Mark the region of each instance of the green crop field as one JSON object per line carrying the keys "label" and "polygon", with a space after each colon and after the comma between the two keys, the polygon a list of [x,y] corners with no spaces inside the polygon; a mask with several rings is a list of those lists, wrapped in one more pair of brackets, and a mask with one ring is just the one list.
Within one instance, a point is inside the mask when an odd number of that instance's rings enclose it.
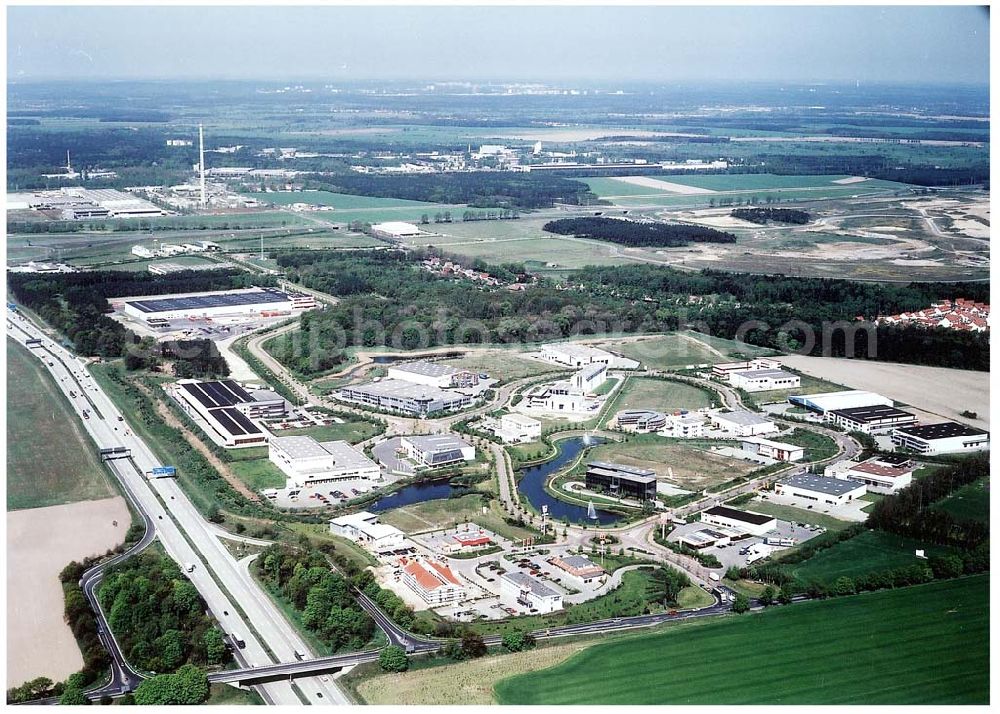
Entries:
{"label": "green crop field", "polygon": [[96,449],[48,373],[28,351],[8,337],[7,351],[7,510],[41,507],[116,496],[108,477],[96,455]]}
{"label": "green crop field", "polygon": [[990,496],[989,485],[985,478],[960,489],[934,505],[935,509],[946,511],[959,521],[977,521],[988,523],[989,517],[989,500]]}
{"label": "green crop field", "polygon": [[923,549],[927,556],[943,555],[953,552],[951,548],[936,545],[881,531],[868,531],[823,550],[807,560],[790,566],[790,572],[800,584],[804,585],[814,581],[829,583],[841,576],[850,577],[925,562],[915,558],[916,549]]}
{"label": "green crop field", "polygon": [[709,705],[986,704],[989,700],[989,613],[988,576],[977,576],[849,597],[800,603],[755,614],[669,626],[664,631],[587,648],[557,666],[502,680],[494,688],[496,699],[503,704],[532,705],[600,704],[679,705]]}

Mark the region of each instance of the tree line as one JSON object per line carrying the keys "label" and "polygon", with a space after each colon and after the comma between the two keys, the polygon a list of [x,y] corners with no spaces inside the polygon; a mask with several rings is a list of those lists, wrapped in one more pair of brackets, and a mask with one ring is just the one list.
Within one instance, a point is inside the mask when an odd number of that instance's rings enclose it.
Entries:
{"label": "tree line", "polygon": [[731,211],[732,217],[763,225],[771,221],[802,225],[808,223],[811,215],[805,211],[793,209],[767,208],[738,208]]}
{"label": "tree line", "polygon": [[465,204],[477,208],[514,208],[529,209],[550,207],[557,203],[587,205],[596,202],[596,197],[585,183],[555,176],[526,173],[500,172],[466,172],[421,174],[402,176],[352,173],[336,176],[308,175],[304,184],[306,189],[366,196],[392,198],[449,204]]}
{"label": "tree line", "polygon": [[114,566],[107,571],[98,591],[98,596],[108,619],[108,623],[129,662],[140,669],[162,673],[174,672],[183,664],[222,665],[230,655],[224,635],[207,613],[207,607],[194,585],[184,576],[174,561],[154,551],[148,550]]}
{"label": "tree line", "polygon": [[943,467],[920,479],[916,479],[907,487],[876,502],[867,519],[868,526],[897,534],[970,550],[974,549],[988,537],[988,525],[982,522],[958,520],[949,513],[932,505],[962,487],[989,476],[989,456],[986,452],[969,456],[954,464]]}
{"label": "tree line", "polygon": [[688,245],[693,242],[735,243],[737,237],[733,234],[706,227],[690,225],[643,222],[595,216],[591,217],[556,219],[543,225],[543,230],[552,233],[606,241],[618,244],[637,247],[642,246],[671,247]]}
{"label": "tree line", "polygon": [[[276,285],[276,279],[270,276],[252,276],[240,270],[233,269],[222,271],[184,271],[163,276],[123,271],[93,271],[54,274],[12,273],[8,275],[8,288],[16,300],[35,312],[46,322],[68,338],[77,352],[83,355],[109,358],[128,357],[127,348],[143,345],[139,337],[108,315],[112,310],[107,298],[135,295],[162,295],[242,288],[257,285]],[[223,372],[224,360],[217,351],[205,350],[182,351],[178,342],[156,349],[148,339],[146,352],[159,351],[161,356],[174,360],[176,365],[185,361],[191,364],[179,368],[184,374],[195,375],[228,374],[228,367]],[[134,355],[128,364],[132,368],[148,367],[148,363]]]}
{"label": "tree line", "polygon": [[316,550],[304,551],[273,543],[264,551],[254,564],[265,585],[288,602],[299,613],[303,626],[334,651],[342,649],[361,650],[375,634],[375,623],[361,607],[351,592],[351,584],[346,578],[332,570],[321,551]]}

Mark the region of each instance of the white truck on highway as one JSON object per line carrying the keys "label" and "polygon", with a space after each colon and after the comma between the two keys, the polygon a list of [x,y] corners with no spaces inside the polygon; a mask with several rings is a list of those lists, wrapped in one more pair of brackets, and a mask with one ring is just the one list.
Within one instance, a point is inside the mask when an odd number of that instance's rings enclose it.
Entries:
{"label": "white truck on highway", "polygon": [[191,573],[196,569],[196,565],[193,563],[188,563],[185,565],[185,569],[187,573]]}

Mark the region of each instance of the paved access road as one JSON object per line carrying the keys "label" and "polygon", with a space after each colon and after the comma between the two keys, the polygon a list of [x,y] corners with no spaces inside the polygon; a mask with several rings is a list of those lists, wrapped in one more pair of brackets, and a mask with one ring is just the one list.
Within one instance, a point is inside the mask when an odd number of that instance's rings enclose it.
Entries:
{"label": "paved access road", "polygon": [[[214,534],[212,525],[203,519],[173,478],[147,479],[144,473],[161,464],[144,442],[135,435],[109,398],[103,393],[78,359],[18,313],[8,311],[9,334],[23,343],[29,338],[41,339],[43,348],[31,348],[44,362],[80,417],[85,409],[90,411],[90,419],[82,419],[82,423],[100,448],[124,446],[131,450],[131,459],[116,459],[108,464],[126,489],[133,494],[140,510],[154,520],[156,533],[168,554],[186,569],[188,564],[196,566],[188,575],[224,631],[245,641],[245,649],[237,649],[237,656],[249,666],[261,666],[296,660],[296,650],[309,659],[313,654],[268,596],[236,562]],[[348,704],[349,700],[335,683],[309,677],[297,683],[309,702],[317,704]],[[267,683],[261,687],[261,695],[268,703],[297,705],[303,702],[289,681]]]}

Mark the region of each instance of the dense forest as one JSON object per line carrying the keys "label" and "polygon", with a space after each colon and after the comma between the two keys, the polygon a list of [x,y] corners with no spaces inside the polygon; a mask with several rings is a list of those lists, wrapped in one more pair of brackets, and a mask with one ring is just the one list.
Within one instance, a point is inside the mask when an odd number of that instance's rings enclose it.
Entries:
{"label": "dense forest", "polygon": [[[561,290],[543,281],[516,292],[500,289],[473,288],[468,282],[439,277],[419,268],[414,255],[401,251],[315,251],[276,253],[277,264],[288,271],[293,281],[343,298],[335,306],[301,315],[301,330],[272,339],[265,347],[279,360],[305,375],[326,371],[344,362],[343,348],[350,346],[395,346],[406,349],[453,344],[508,343],[537,342],[575,335],[617,331],[630,332],[661,327],[645,304],[608,295],[596,297],[577,291]],[[488,267],[491,272],[502,273],[505,269]]]}
{"label": "dense forest", "polygon": [[544,223],[543,230],[553,233],[607,241],[623,245],[637,247],[643,246],[664,247],[686,246],[691,242],[705,242],[732,243],[736,242],[736,236],[730,233],[700,226],[645,222],[603,217],[585,217],[560,219]]}
{"label": "dense forest", "polygon": [[[738,336],[750,344],[814,355],[840,356],[989,371],[989,336],[984,334],[944,329],[928,329],[911,325],[877,326],[868,322],[879,316],[918,309],[935,300],[960,297],[989,302],[989,283],[920,283],[898,284],[861,282],[833,279],[751,275],[709,270],[693,273],[648,265],[604,267],[588,266],[570,275],[570,282],[597,299],[608,296],[647,304],[657,323],[669,325],[669,330],[687,326],[717,337],[732,339]],[[703,296],[702,304],[688,305],[688,295]]]}
{"label": "dense forest", "polygon": [[357,602],[351,591],[351,583],[339,574],[332,571],[321,551],[306,552],[275,544],[267,548],[256,561],[254,566],[267,587],[289,603],[300,614],[302,625],[335,651],[340,649],[361,650],[375,634],[375,623]]}
{"label": "dense forest", "polygon": [[[111,310],[107,298],[134,295],[158,295],[241,288],[257,285],[276,285],[274,277],[253,275],[234,269],[223,271],[188,271],[162,276],[144,273],[117,271],[94,271],[55,274],[15,273],[8,274],[8,288],[16,300],[32,310],[71,341],[75,350],[82,355],[115,358],[123,356],[127,346],[141,345],[139,337],[107,315]],[[161,348],[163,356],[175,360],[175,366],[186,360],[192,363],[178,369],[192,376],[228,373],[217,352],[182,353],[175,343]],[[132,367],[145,366],[136,362],[133,357]]]}
{"label": "dense forest", "polygon": [[808,223],[811,215],[804,211],[792,209],[768,208],[741,208],[732,210],[731,216],[740,219],[759,224],[766,224],[770,221],[802,225]]}
{"label": "dense forest", "polygon": [[529,209],[550,207],[557,203],[584,205],[598,202],[585,183],[555,176],[524,173],[498,172],[469,173],[468,172],[393,176],[352,173],[340,176],[326,176],[312,175],[306,178],[305,188],[357,195],[404,199],[449,204],[467,204],[474,207],[513,208]]}
{"label": "dense forest", "polygon": [[177,564],[169,558],[153,551],[147,551],[110,568],[101,583],[98,595],[110,626],[130,663],[142,670],[151,670],[161,673],[173,672],[184,664],[221,665],[229,655],[223,633],[206,613],[207,607],[193,584],[183,576]]}

